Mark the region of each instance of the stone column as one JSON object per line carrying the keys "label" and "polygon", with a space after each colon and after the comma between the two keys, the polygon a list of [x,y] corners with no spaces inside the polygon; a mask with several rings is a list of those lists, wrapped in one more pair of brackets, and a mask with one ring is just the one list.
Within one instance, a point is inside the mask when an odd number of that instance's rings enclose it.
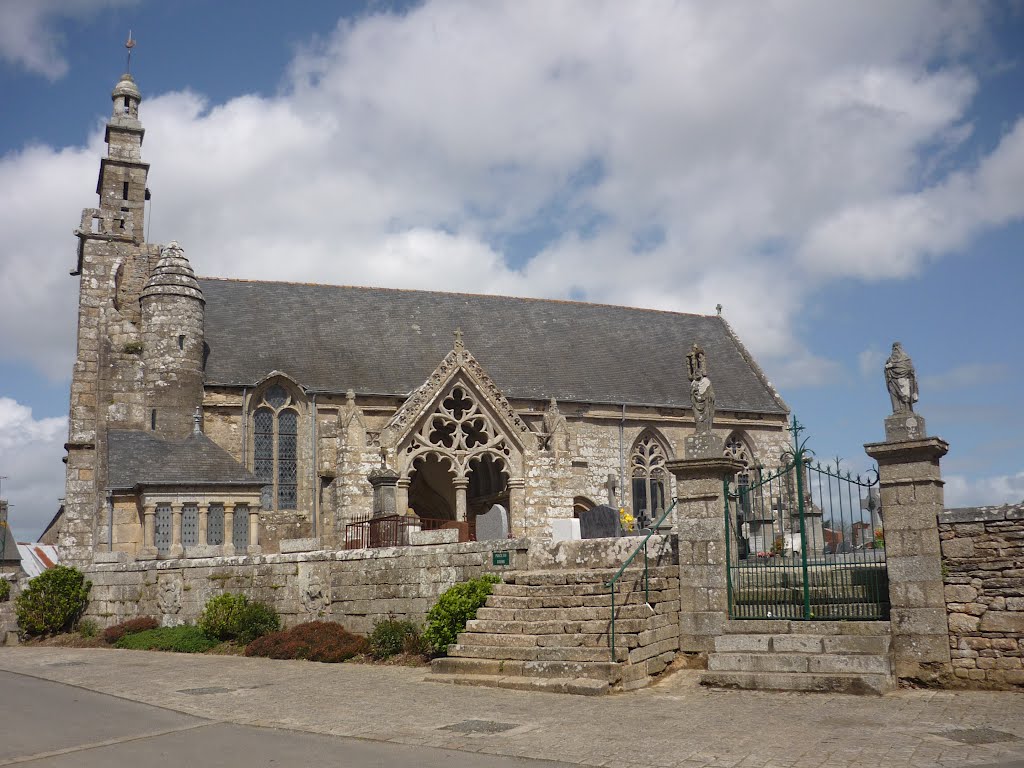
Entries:
{"label": "stone column", "polygon": [[208,546],[208,522],[209,502],[204,500],[198,503],[198,532],[197,537],[199,546]]}
{"label": "stone column", "polygon": [[468,477],[458,477],[453,480],[456,498],[456,507],[455,512],[457,521],[462,522],[467,522],[467,493],[469,482]]}
{"label": "stone column", "polygon": [[249,540],[247,550],[247,555],[254,555],[261,554],[262,550],[259,544],[259,516],[260,506],[252,503],[249,507]]}
{"label": "stone column", "polygon": [[893,434],[887,421],[887,442],[864,445],[867,454],[877,461],[879,467],[881,502],[891,610],[891,627],[896,676],[900,679],[936,683],[952,676],[948,629],[937,518],[944,506],[940,459],[948,452],[948,443],[938,438],[898,439],[907,435]]}
{"label": "stone column", "polygon": [[676,477],[676,517],[678,528],[680,583],[680,651],[694,653],[708,653],[714,650],[714,638],[721,634],[728,617],[728,580],[726,554],[725,493],[726,483],[744,467],[741,462],[719,456],[669,461],[666,468]]}
{"label": "stone column", "polygon": [[526,503],[525,478],[510,478],[507,483],[509,494],[509,517],[510,533],[511,537],[525,536],[525,509]]}
{"label": "stone column", "polygon": [[234,512],[235,502],[224,501],[224,533],[223,556],[233,556],[235,553],[235,548],[233,542],[233,530]]}
{"label": "stone column", "polygon": [[399,514],[406,514],[409,508],[409,489],[411,482],[411,478],[403,478],[398,480],[396,487],[396,500],[395,504]]}
{"label": "stone column", "polygon": [[372,514],[374,518],[406,513],[406,509],[397,506],[397,487],[399,480],[398,472],[384,466],[373,470],[368,475],[368,480],[373,489]]}
{"label": "stone column", "polygon": [[155,518],[156,508],[155,504],[146,503],[144,507],[143,536],[143,546],[138,559],[153,559],[157,557],[158,553],[155,544]]}
{"label": "stone column", "polygon": [[182,510],[183,504],[179,501],[171,502],[172,520],[172,540],[170,549],[168,553],[170,557],[183,557],[184,551],[181,539],[182,527]]}

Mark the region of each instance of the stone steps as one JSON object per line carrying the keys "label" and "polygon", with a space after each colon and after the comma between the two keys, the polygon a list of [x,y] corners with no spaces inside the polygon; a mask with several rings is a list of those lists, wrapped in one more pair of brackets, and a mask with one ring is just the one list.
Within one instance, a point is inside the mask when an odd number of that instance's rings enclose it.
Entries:
{"label": "stone steps", "polygon": [[888,622],[844,622],[732,621],[727,623],[723,634],[715,638],[715,649],[708,659],[708,667],[701,677],[701,684],[712,687],[766,690],[821,691],[851,693],[881,694],[896,688],[892,665]]}
{"label": "stone steps", "polygon": [[486,603],[449,648],[447,657],[433,661],[430,678],[462,684],[592,694],[643,686],[670,661],[678,647],[679,570],[675,567],[650,568],[645,591],[642,569],[629,569],[617,583],[615,599],[615,660],[610,650],[611,596],[605,584],[617,571],[605,569],[518,572],[507,583],[495,585]]}

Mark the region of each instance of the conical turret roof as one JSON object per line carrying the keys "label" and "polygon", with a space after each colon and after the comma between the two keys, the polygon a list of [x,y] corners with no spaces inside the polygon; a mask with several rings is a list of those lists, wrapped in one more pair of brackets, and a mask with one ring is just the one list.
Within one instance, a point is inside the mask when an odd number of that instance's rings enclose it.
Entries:
{"label": "conical turret roof", "polygon": [[140,302],[150,297],[165,295],[178,295],[204,301],[203,295],[193,270],[181,247],[175,240],[161,250],[160,257],[144,287],[140,298]]}

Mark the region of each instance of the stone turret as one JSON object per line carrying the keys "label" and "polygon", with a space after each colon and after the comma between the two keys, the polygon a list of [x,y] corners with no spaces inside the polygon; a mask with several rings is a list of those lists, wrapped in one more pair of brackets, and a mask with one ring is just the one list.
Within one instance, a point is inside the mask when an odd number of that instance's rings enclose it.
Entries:
{"label": "stone turret", "polygon": [[147,428],[167,437],[185,437],[192,431],[194,410],[202,404],[204,347],[204,298],[191,266],[182,249],[175,241],[164,247],[141,294],[143,360],[145,368],[144,379],[149,417]]}

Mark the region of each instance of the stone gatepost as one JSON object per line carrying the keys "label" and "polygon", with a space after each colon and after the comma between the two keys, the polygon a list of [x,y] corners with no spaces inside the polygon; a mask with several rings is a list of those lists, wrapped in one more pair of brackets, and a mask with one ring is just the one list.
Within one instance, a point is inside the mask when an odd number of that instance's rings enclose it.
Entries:
{"label": "stone gatepost", "polygon": [[[889,440],[865,445],[866,453],[878,463],[891,613],[892,644],[897,678],[935,683],[952,676],[947,618],[941,564],[941,554],[937,517],[943,510],[943,483],[941,479],[940,460],[948,451],[948,444],[939,438],[924,437],[913,440]],[[887,437],[895,436],[887,428]]]}
{"label": "stone gatepost", "polygon": [[714,638],[722,633],[728,617],[728,604],[725,511],[727,482],[744,468],[741,462],[714,454],[719,445],[712,446],[687,446],[689,455],[704,453],[707,457],[669,461],[666,468],[676,477],[676,516],[678,532],[680,585],[680,651],[692,653],[711,653],[714,649]]}
{"label": "stone gatepost", "polygon": [[397,507],[398,495],[399,474],[392,469],[382,465],[380,468],[376,468],[369,473],[367,478],[373,489],[372,508],[372,516],[376,518],[406,513],[406,509]]}

